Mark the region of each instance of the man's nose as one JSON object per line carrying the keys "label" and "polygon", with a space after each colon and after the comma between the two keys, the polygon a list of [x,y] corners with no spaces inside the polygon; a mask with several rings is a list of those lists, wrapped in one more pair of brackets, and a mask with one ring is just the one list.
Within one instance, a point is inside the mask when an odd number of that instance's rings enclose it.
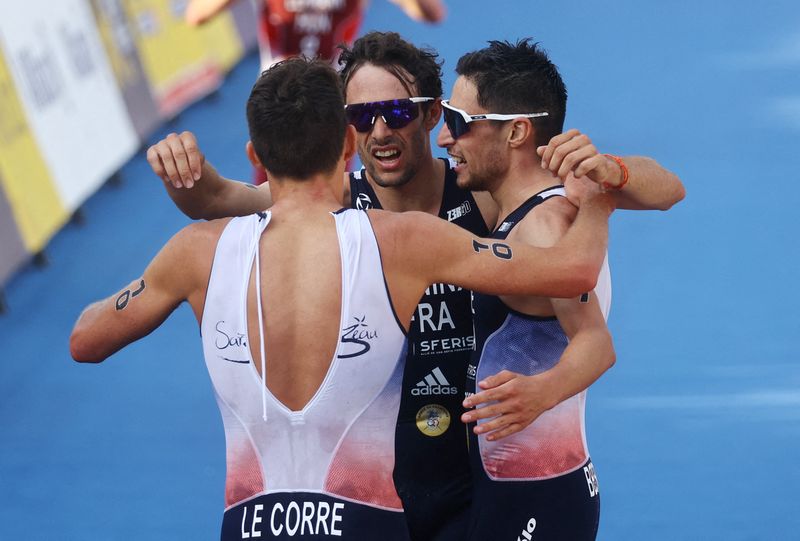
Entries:
{"label": "man's nose", "polygon": [[379,139],[391,133],[392,129],[387,125],[382,115],[379,111],[375,116],[373,120],[372,131],[372,136]]}
{"label": "man's nose", "polygon": [[438,133],[436,143],[439,147],[446,148],[453,145],[456,142],[452,136],[446,123],[443,123]]}

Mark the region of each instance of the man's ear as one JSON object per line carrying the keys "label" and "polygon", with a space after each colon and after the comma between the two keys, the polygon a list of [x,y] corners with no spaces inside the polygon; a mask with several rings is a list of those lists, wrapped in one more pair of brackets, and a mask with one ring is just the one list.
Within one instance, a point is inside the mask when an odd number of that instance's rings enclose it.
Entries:
{"label": "man's ear", "polygon": [[246,145],[246,153],[249,160],[254,167],[263,169],[264,167],[256,153],[256,152],[252,143],[249,139]]}
{"label": "man's ear", "polygon": [[343,155],[345,162],[349,161],[353,157],[356,152],[357,145],[356,142],[356,131],[353,125],[348,123],[346,128],[344,144],[343,151]]}
{"label": "man's ear", "polygon": [[432,131],[438,124],[440,120],[442,114],[442,110],[441,99],[437,98],[429,107],[424,120],[424,124],[427,131]]}
{"label": "man's ear", "polygon": [[529,141],[535,140],[535,132],[532,122],[527,118],[519,118],[514,120],[513,120],[507,141],[512,148],[517,148],[525,144]]}

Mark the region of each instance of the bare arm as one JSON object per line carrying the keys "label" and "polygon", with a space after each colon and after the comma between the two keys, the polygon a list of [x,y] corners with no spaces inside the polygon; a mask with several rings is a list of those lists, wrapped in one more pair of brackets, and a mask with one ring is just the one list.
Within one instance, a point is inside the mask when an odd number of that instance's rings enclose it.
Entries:
{"label": "bare arm", "polygon": [[[537,153],[542,159],[542,166],[566,181],[571,173],[578,178],[585,176],[600,185],[618,186],[622,181],[622,173],[620,167],[613,160],[602,154],[595,148],[588,136],[574,129],[551,138],[549,145],[537,147]],[[669,171],[663,168],[654,160],[644,157],[628,156],[623,159],[629,170],[629,182],[620,190],[613,192],[619,208],[633,210],[667,210],[685,197],[685,190],[679,178]],[[568,195],[572,197],[567,183]]]}
{"label": "bare arm", "polygon": [[[608,217],[613,210],[613,203],[610,197],[604,194],[590,196],[583,202],[573,225],[557,243],[549,247],[535,247],[523,243],[490,239],[476,239],[457,227],[455,232],[464,233],[469,241],[453,238],[437,244],[434,249],[435,258],[427,258],[431,274],[429,283],[441,282],[457,284],[472,290],[501,295],[529,295],[563,297],[573,297],[594,288],[606,251],[608,227]],[[516,258],[523,261],[512,261]]]}
{"label": "bare arm", "polygon": [[398,214],[381,211],[369,211],[379,243],[387,282],[400,321],[407,321],[425,288],[434,283],[449,283],[492,294],[573,297],[593,289],[605,255],[609,215],[613,208],[613,199],[605,194],[594,196],[583,202],[573,226],[554,247],[539,248],[517,243],[477,238],[464,230],[426,213],[410,212]]}
{"label": "bare arm", "polygon": [[446,13],[446,9],[443,3],[439,0],[390,0],[396,4],[410,17],[415,20],[431,23],[438,23],[444,20]]}
{"label": "bare arm", "polygon": [[663,168],[652,158],[637,156],[627,156],[623,158],[629,170],[629,181],[621,190],[614,192],[619,208],[634,210],[667,210],[685,198],[685,189],[679,178],[673,173]]}
{"label": "bare arm", "polygon": [[231,180],[221,176],[205,158],[198,145],[195,136],[190,132],[186,131],[179,134],[171,134],[148,149],[147,160],[156,175],[161,178],[170,197],[182,212],[192,219],[213,219],[225,217],[247,215],[265,210],[273,204],[269,184],[265,183],[258,187],[248,183]]}
{"label": "bare arm", "polygon": [[203,24],[215,16],[224,9],[233,3],[234,0],[191,0],[188,4],[185,13],[185,21],[191,26],[195,26]]}
{"label": "bare arm", "polygon": [[[149,264],[142,277],[135,280],[121,291],[105,299],[88,306],[79,317],[70,336],[70,351],[73,358],[80,362],[100,362],[126,345],[147,335],[160,325],[181,302],[189,300],[198,316],[201,312],[216,241],[212,241],[213,233],[207,224],[193,224],[175,235]],[[178,265],[187,272],[173,272]]]}

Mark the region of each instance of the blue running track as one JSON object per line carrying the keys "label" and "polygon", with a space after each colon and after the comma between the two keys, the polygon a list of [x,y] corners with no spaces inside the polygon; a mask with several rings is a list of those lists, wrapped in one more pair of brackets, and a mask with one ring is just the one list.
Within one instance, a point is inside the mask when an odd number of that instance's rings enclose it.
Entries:
{"label": "blue running track", "polygon": [[[591,389],[587,409],[587,431],[603,494],[600,540],[800,540],[800,366],[797,343],[800,338],[800,268],[800,7],[795,0],[756,3],[739,0],[567,2],[450,0],[448,21],[438,28],[407,22],[397,9],[383,0],[374,0],[363,29],[395,29],[416,43],[436,47],[445,59],[448,89],[457,56],[490,40],[532,36],[543,43],[561,69],[570,93],[568,125],[586,131],[603,152],[650,155],[683,177],[688,199],[668,213],[617,213],[613,219],[611,251],[614,292],[611,325],[618,354],[618,364]],[[162,244],[188,221],[173,207],[140,154],[122,169],[123,185],[104,187],[84,205],[85,225],[68,225],[48,245],[49,267],[24,269],[6,286],[10,312],[0,318],[0,540],[218,540],[224,489],[224,435],[201,353],[196,322],[184,306],[159,330],[100,365],[77,365],[70,360],[67,345],[70,329],[82,306],[111,293],[137,276]],[[244,103],[258,66],[253,54],[232,73],[217,97],[193,106],[154,138],[186,129],[196,132],[208,158],[227,176],[246,179]]]}

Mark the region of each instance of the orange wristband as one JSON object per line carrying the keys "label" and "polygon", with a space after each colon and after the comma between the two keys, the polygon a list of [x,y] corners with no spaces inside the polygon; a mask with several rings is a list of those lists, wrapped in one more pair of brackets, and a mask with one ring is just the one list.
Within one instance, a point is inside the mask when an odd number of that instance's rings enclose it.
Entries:
{"label": "orange wristband", "polygon": [[622,182],[618,185],[614,186],[604,181],[602,184],[603,189],[608,190],[614,190],[618,191],[622,189],[627,183],[629,179],[629,171],[627,166],[621,158],[617,156],[609,154],[604,154],[604,156],[608,157],[618,164],[621,170],[622,174]]}

